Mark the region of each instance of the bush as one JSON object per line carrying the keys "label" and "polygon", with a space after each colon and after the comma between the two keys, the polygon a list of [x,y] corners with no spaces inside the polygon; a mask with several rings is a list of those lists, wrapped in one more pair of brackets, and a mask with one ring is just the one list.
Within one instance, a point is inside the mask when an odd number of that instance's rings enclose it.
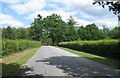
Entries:
{"label": "bush", "polygon": [[6,40],[2,40],[2,56],[11,54],[12,53],[19,52],[26,49],[31,48],[39,47],[41,44],[41,43],[37,41],[23,40],[8,40],[4,39]]}
{"label": "bush", "polygon": [[65,47],[73,49],[80,51],[88,52],[89,53],[98,55],[106,57],[114,58],[118,58],[119,56],[118,50],[119,52],[118,47],[120,42],[117,40],[98,40],[96,41],[78,41],[66,42],[62,42],[58,44],[58,46],[63,47]]}

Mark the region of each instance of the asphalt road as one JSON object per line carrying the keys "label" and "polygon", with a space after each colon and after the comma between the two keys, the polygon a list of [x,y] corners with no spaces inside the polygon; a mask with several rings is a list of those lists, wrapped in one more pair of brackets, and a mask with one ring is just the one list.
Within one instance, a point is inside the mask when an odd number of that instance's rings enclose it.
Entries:
{"label": "asphalt road", "polygon": [[85,58],[80,57],[76,55],[60,49],[58,48],[57,48],[50,46],[42,46],[33,56],[28,62],[23,70],[22,69],[21,75],[24,76],[41,76],[39,75],[46,76],[118,76],[118,70],[116,70],[107,66],[90,60]]}

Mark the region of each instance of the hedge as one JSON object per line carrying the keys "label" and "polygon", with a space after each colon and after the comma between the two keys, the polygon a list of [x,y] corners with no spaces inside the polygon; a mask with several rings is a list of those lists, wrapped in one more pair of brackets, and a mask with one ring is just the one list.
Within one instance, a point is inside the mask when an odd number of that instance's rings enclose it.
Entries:
{"label": "hedge", "polygon": [[98,55],[106,57],[115,58],[119,58],[119,51],[118,53],[119,49],[118,51],[119,48],[118,48],[120,44],[120,42],[117,40],[98,40],[96,41],[78,41],[66,42],[62,42],[58,44],[58,46],[63,47],[70,48],[76,50],[85,52]]}
{"label": "hedge", "polygon": [[41,44],[41,43],[37,41],[23,40],[8,40],[4,39],[6,40],[2,40],[2,56],[11,54],[12,53],[13,53],[19,52],[26,49],[31,48],[39,47]]}

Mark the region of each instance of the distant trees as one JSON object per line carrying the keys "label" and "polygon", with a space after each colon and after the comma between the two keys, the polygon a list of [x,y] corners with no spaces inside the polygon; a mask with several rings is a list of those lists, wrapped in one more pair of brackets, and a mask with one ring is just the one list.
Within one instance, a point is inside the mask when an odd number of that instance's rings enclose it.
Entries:
{"label": "distant trees", "polygon": [[94,24],[90,24],[85,27],[81,26],[80,28],[79,26],[78,33],[78,34],[81,40],[96,40],[103,39],[103,34],[97,26],[93,23]]}
{"label": "distant trees", "polygon": [[9,25],[7,28],[3,28],[2,31],[2,38],[5,39],[13,39],[11,40],[20,39],[28,39],[32,40],[41,41],[43,43],[47,42],[48,43],[53,45],[57,45],[59,42],[64,41],[68,41],[81,40],[79,39],[84,40],[96,40],[108,38],[119,39],[120,37],[119,35],[120,33],[118,30],[120,29],[120,27],[116,27],[111,30],[109,28],[105,27],[102,28],[104,29],[99,29],[98,26],[97,26],[93,23],[94,24],[90,24],[85,26],[76,27],[76,23],[78,22],[74,21],[73,17],[71,15],[70,18],[69,17],[68,22],[65,22],[62,20],[60,15],[54,14],[51,15],[46,17],[47,18],[41,18],[43,17],[39,14],[37,18],[35,18],[31,25],[31,27],[25,28],[11,28]]}
{"label": "distant trees", "polygon": [[2,31],[2,38],[5,39],[13,39],[11,40],[20,39],[29,39],[29,29],[27,28],[11,28],[9,25],[7,28],[3,28]]}
{"label": "distant trees", "polygon": [[120,39],[120,27],[116,27],[110,31],[110,37],[114,39]]}
{"label": "distant trees", "polygon": [[13,29],[9,26],[7,28],[3,28],[2,31],[2,37],[4,38],[11,39],[15,39],[16,35],[15,37],[15,33]]}

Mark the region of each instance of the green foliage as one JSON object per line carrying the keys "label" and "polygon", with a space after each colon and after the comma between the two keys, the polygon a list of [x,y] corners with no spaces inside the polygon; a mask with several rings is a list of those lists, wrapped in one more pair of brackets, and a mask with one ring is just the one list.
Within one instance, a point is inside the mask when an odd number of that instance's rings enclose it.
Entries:
{"label": "green foliage", "polygon": [[4,38],[11,39],[15,39],[15,34],[13,30],[9,25],[6,29],[4,28],[3,27],[2,34],[3,39]]}
{"label": "green foliage", "polygon": [[2,38],[5,39],[9,39],[13,40],[18,39],[29,39],[29,29],[27,28],[11,28],[9,25],[7,28],[3,28],[2,31]]}
{"label": "green foliage", "polygon": [[51,14],[53,15],[47,16],[47,17],[43,19],[44,23],[44,30],[43,28],[44,32],[42,33],[46,34],[49,38],[51,38],[53,46],[54,45],[58,44],[61,40],[62,40],[65,33],[65,24],[66,26],[65,22],[60,18],[62,17],[56,14]]}
{"label": "green foliage", "polygon": [[94,24],[89,24],[85,26],[81,26],[77,27],[76,25],[77,23],[72,17],[71,15],[67,22],[63,21],[60,15],[54,14],[48,16],[44,18],[39,14],[38,13],[38,17],[34,19],[34,20],[31,25],[31,27],[25,28],[12,28],[9,26],[6,28],[2,28],[2,38],[5,39],[17,40],[24,39],[39,41],[43,43],[48,43],[52,45],[57,45],[58,43],[63,41],[64,42],[68,41],[83,40],[92,40],[109,39],[119,39],[120,37],[119,35],[120,33],[119,31],[120,27],[116,27],[110,30],[109,28],[103,27],[103,29],[99,29],[98,26],[93,23]]}
{"label": "green foliage", "polygon": [[110,31],[110,37],[114,39],[120,39],[120,27],[115,27],[114,29]]}
{"label": "green foliage", "polygon": [[99,40],[95,41],[78,41],[66,42],[62,42],[58,44],[59,46],[64,47],[65,47],[77,50],[86,52],[98,55],[108,57],[114,58],[118,58],[119,55],[118,50],[119,52],[118,48],[119,44],[118,40]]}
{"label": "green foliage", "polygon": [[64,30],[65,33],[63,41],[73,41],[79,39],[77,34],[77,30],[75,25],[76,25],[77,22],[75,21],[74,20],[72,16],[69,17],[71,18],[69,18],[67,23],[65,27],[64,26],[65,32]]}
{"label": "green foliage", "polygon": [[78,28],[78,34],[81,40],[97,40],[105,38],[104,37],[102,31],[100,31],[98,27],[93,23],[94,24],[90,24],[85,27],[82,26]]}
{"label": "green foliage", "polygon": [[43,27],[43,21],[42,16],[38,14],[38,18],[35,18],[33,23],[31,24],[32,26],[30,28],[30,36],[32,40],[35,40],[40,41],[42,37]]}
{"label": "green foliage", "polygon": [[2,55],[5,56],[3,55],[8,55],[12,53],[18,52],[26,49],[31,48],[39,47],[41,43],[36,41],[24,40],[8,40],[4,39],[6,40],[2,40]]}

